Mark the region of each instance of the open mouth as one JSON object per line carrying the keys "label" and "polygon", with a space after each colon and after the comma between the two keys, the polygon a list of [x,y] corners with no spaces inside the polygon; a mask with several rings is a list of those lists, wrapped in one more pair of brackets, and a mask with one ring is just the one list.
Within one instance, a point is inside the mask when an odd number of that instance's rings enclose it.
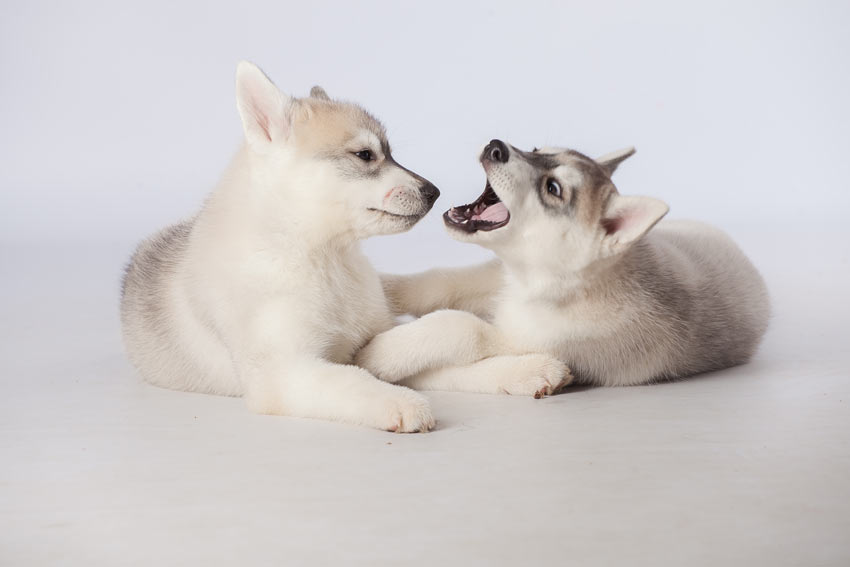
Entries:
{"label": "open mouth", "polygon": [[470,233],[480,231],[490,231],[504,226],[509,223],[510,213],[506,207],[496,194],[488,181],[484,191],[480,197],[471,204],[451,208],[443,214],[445,225]]}

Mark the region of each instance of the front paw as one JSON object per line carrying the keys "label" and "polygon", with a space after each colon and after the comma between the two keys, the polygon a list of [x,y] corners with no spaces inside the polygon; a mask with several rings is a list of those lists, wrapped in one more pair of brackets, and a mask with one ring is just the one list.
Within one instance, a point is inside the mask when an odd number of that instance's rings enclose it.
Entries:
{"label": "front paw", "polygon": [[574,380],[568,367],[562,362],[552,357],[545,355],[532,354],[521,356],[515,372],[505,377],[500,386],[500,392],[512,395],[527,395],[539,399],[545,396],[556,394]]}
{"label": "front paw", "polygon": [[393,387],[394,391],[384,399],[380,403],[378,428],[397,433],[426,432],[435,427],[435,420],[432,414],[429,401],[422,395],[407,388],[399,386]]}

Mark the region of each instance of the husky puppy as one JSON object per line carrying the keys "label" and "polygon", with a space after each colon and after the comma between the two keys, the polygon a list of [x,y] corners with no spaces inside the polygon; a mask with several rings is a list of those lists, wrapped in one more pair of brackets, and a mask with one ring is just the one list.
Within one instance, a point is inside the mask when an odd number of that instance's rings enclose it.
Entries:
{"label": "husky puppy", "polygon": [[476,382],[485,373],[500,372],[499,357],[533,352],[546,353],[568,364],[579,382],[610,386],[641,384],[715,370],[747,362],[767,328],[769,309],[766,287],[759,273],[730,238],[717,229],[697,222],[658,222],[668,211],[668,206],[656,198],[620,195],[610,178],[618,164],[635,152],[630,148],[595,160],[575,151],[555,148],[526,152],[493,139],[479,156],[487,177],[485,192],[472,204],[447,210],[443,218],[451,236],[492,249],[499,259],[482,266],[387,278],[385,284],[388,297],[401,309],[422,318],[377,336],[358,354],[357,363],[379,376],[422,389],[454,388],[463,381]]}
{"label": "husky puppy", "polygon": [[244,62],[237,69],[236,96],[246,141],[212,195],[193,219],[168,227],[140,244],[124,276],[121,309],[124,342],[130,359],[147,381],[166,388],[243,397],[254,412],[335,420],[393,431],[425,431],[434,425],[427,398],[407,388],[381,381],[363,369],[350,365],[355,352],[375,335],[395,325],[378,275],[359,250],[358,241],[369,236],[407,231],[430,210],[439,193],[434,185],[393,161],[383,126],[359,106],[332,100],[317,86],[307,98],[297,99],[285,95],[254,65]]}

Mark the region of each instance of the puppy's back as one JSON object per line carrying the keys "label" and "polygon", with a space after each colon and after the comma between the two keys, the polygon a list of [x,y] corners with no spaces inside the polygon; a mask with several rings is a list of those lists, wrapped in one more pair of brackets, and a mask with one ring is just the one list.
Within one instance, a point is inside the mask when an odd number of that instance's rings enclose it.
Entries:
{"label": "puppy's back", "polygon": [[130,360],[146,380],[155,381],[159,366],[170,357],[169,346],[173,326],[167,302],[170,291],[169,285],[177,272],[178,266],[185,252],[193,222],[188,221],[167,227],[140,243],[127,266],[122,283],[121,318],[125,346]]}
{"label": "puppy's back", "polygon": [[[121,315],[123,336],[129,359],[145,380],[163,387],[192,391],[211,391],[209,376],[221,375],[220,368],[226,361],[218,361],[213,348],[199,348],[212,339],[208,331],[201,329],[187,304],[179,297],[181,270],[187,256],[194,219],[167,227],[141,243],[128,264],[122,284]],[[221,393],[233,395],[239,393],[217,385]],[[187,344],[188,336],[193,344]],[[207,353],[198,357],[198,352]]]}
{"label": "puppy's back", "polygon": [[[668,278],[680,292],[680,301],[666,302],[675,309],[675,317],[684,323],[686,339],[677,366],[670,375],[682,376],[724,368],[747,362],[755,351],[767,327],[769,315],[769,301],[765,284],[760,274],[731,238],[717,228],[693,221],[667,221],[659,224],[647,237],[662,273],[662,277]],[[656,294],[669,293],[670,286],[660,286],[652,282],[643,282],[645,288]]]}

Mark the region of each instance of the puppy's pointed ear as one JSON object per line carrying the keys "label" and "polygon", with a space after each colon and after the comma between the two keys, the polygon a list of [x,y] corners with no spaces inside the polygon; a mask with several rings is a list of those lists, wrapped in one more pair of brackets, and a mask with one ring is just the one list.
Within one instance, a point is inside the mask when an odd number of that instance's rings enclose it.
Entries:
{"label": "puppy's pointed ear", "polygon": [[249,144],[259,149],[274,141],[282,140],[288,135],[290,128],[290,98],[279,90],[257,66],[247,61],[241,61],[237,67],[236,80],[236,92],[237,104],[246,138]]}
{"label": "puppy's pointed ear", "polygon": [[612,175],[622,161],[633,155],[636,151],[634,147],[628,147],[617,151],[606,154],[600,157],[595,160],[607,173],[610,177]]}
{"label": "puppy's pointed ear", "polygon": [[330,101],[330,98],[324,89],[317,85],[312,87],[310,91],[310,97],[326,101]]}
{"label": "puppy's pointed ear", "polygon": [[610,254],[616,254],[624,251],[653,227],[669,210],[669,206],[661,200],[649,197],[613,195],[610,200],[602,220],[602,227],[606,231],[602,242]]}

